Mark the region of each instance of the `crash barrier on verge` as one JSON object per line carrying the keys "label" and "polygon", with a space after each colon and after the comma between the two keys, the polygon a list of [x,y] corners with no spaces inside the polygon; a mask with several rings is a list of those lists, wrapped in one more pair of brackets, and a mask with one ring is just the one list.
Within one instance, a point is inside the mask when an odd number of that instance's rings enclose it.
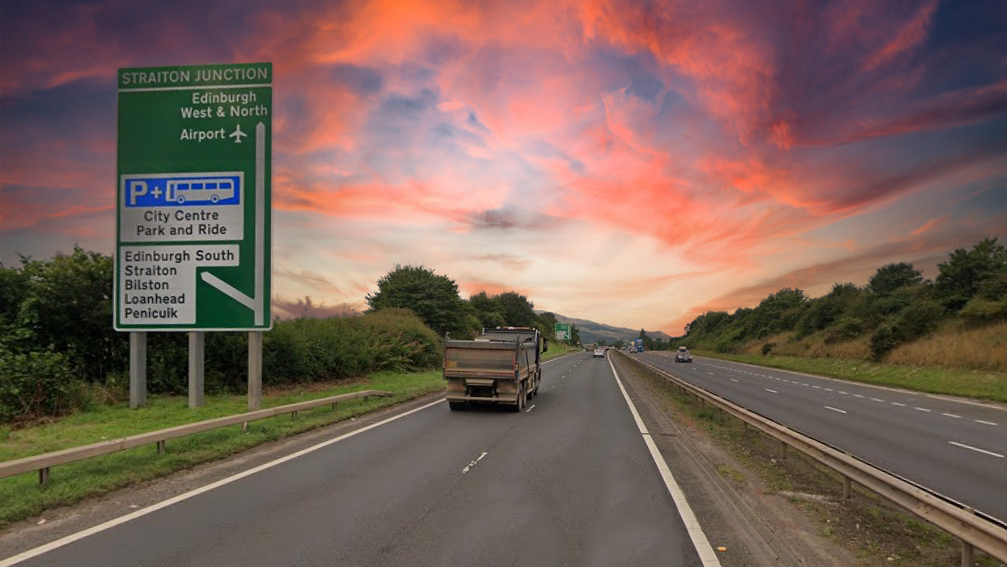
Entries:
{"label": "crash barrier on verge", "polygon": [[299,412],[331,404],[334,410],[337,403],[354,399],[362,398],[366,401],[371,397],[388,397],[394,395],[388,392],[373,390],[357,392],[269,408],[187,424],[160,430],[43,454],[0,463],[0,478],[12,476],[37,470],[40,484],[46,483],[49,477],[50,467],[117,452],[156,442],[158,454],[163,454],[167,440],[232,425],[241,424],[243,430],[247,428],[248,422],[283,414],[290,414],[294,416]]}
{"label": "crash barrier on verge", "polygon": [[850,498],[851,482],[856,482],[923,519],[961,539],[963,543],[961,566],[972,566],[974,547],[980,549],[1002,561],[1007,562],[1007,524],[901,477],[869,464],[854,456],[807,436],[695,386],[635,357],[621,357],[641,366],[672,383],[679,388],[716,407],[781,442],[785,457],[787,447],[792,447],[843,476],[843,497]]}

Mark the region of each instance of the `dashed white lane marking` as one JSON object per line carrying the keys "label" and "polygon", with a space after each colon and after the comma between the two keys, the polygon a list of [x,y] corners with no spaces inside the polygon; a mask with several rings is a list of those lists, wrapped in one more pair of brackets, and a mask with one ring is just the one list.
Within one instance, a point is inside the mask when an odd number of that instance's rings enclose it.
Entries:
{"label": "dashed white lane marking", "polygon": [[858,398],[863,399],[866,397],[860,394],[853,394],[853,396]]}
{"label": "dashed white lane marking", "polygon": [[840,390],[837,393],[844,395],[849,395],[848,392],[847,392]]}
{"label": "dashed white lane marking", "polygon": [[465,474],[478,464],[478,462],[482,460],[488,453],[483,451],[482,454],[476,459],[470,462],[461,472]]}
{"label": "dashed white lane marking", "polygon": [[768,389],[769,388],[764,388],[765,391],[776,394],[779,393],[776,390]]}
{"label": "dashed white lane marking", "polygon": [[525,410],[527,414],[529,412],[537,406],[533,404]]}
{"label": "dashed white lane marking", "polygon": [[835,391],[831,388],[824,388],[825,391],[833,392]]}
{"label": "dashed white lane marking", "polygon": [[711,372],[708,372],[709,375],[713,375],[715,373]]}
{"label": "dashed white lane marking", "polygon": [[844,410],[836,408],[829,406],[824,406],[825,408],[838,413],[847,414],[848,412]]}
{"label": "dashed white lane marking", "polygon": [[873,397],[870,398],[870,400],[877,402],[882,402],[882,403],[886,400],[882,399]]}
{"label": "dashed white lane marking", "polygon": [[943,413],[942,411],[941,415],[957,419],[961,419],[963,417],[962,416],[954,414],[948,413]]}
{"label": "dashed white lane marking", "polygon": [[816,385],[812,385],[812,388],[819,389],[821,389],[821,386]]}
{"label": "dashed white lane marking", "polygon": [[906,404],[897,402],[891,402],[890,401],[891,405],[893,405],[901,407],[907,407]]}
{"label": "dashed white lane marking", "polygon": [[732,382],[738,383],[739,381],[736,379],[731,379]]}
{"label": "dashed white lane marking", "polygon": [[1005,455],[998,453],[993,452],[971,446],[953,441],[949,441],[949,444],[974,451],[984,454],[1003,459]]}
{"label": "dashed white lane marking", "polygon": [[926,408],[920,407],[914,407],[915,410],[925,412],[932,412],[932,410]]}
{"label": "dashed white lane marking", "polygon": [[809,384],[807,383],[801,383],[802,386],[809,387]]}
{"label": "dashed white lane marking", "polygon": [[977,419],[972,421],[974,421],[974,422],[992,426],[997,426],[998,424],[993,422],[982,420]]}

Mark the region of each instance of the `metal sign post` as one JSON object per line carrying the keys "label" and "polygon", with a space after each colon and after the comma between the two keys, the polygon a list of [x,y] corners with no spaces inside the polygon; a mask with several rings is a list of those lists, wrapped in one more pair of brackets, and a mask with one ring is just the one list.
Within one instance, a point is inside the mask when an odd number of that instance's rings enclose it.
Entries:
{"label": "metal sign post", "polygon": [[[119,69],[118,114],[117,231],[114,328],[120,331],[263,331],[271,329],[270,299],[271,239],[271,169],[272,63],[254,63],[201,66]],[[189,381],[201,388],[201,377]],[[197,404],[202,392],[189,398]]]}

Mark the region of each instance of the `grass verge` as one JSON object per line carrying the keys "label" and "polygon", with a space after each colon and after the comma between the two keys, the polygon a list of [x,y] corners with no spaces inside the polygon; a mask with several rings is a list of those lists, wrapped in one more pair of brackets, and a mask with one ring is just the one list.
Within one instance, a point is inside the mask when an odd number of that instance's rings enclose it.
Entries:
{"label": "grass verge", "polygon": [[768,367],[826,376],[857,382],[902,388],[916,391],[957,396],[1001,402],[1007,402],[1007,374],[990,371],[944,368],[918,367],[833,358],[812,358],[781,356],[738,355],[696,350],[699,355]]}
{"label": "grass verge", "polygon": [[[393,397],[343,402],[334,410],[327,406],[301,412],[295,417],[283,415],[252,422],[244,433],[236,425],[168,441],[165,454],[158,456],[154,444],[63,465],[53,469],[48,483],[40,487],[35,472],[0,479],[0,527],[28,518],[46,510],[79,502],[88,497],[96,496],[240,452],[253,446],[327,425],[440,390],[443,386],[441,370],[410,374],[378,373],[353,383],[314,384],[268,392],[263,397],[262,407],[271,407],[369,389],[390,391]],[[134,410],[123,404],[105,406],[30,428],[0,430],[0,462],[244,412],[248,409],[245,395],[207,396],[204,407],[190,410],[185,397],[151,397],[147,406]]]}
{"label": "grass verge", "polygon": [[[794,507],[809,515],[819,525],[819,535],[834,541],[852,551],[864,566],[940,567],[960,564],[961,543],[958,539],[875,494],[856,486],[850,499],[842,499],[842,482],[839,474],[794,450],[789,451],[785,460],[779,442],[752,429],[747,430],[742,423],[682,392],[662,377],[632,365],[624,365],[636,380],[646,384],[647,389],[665,398],[673,408],[672,418],[690,432],[700,429],[734,458],[741,465],[717,464],[718,473],[731,479],[735,486],[751,486],[741,468],[759,476],[766,493],[785,495]],[[993,567],[1001,564],[995,559],[977,550],[976,566]]]}

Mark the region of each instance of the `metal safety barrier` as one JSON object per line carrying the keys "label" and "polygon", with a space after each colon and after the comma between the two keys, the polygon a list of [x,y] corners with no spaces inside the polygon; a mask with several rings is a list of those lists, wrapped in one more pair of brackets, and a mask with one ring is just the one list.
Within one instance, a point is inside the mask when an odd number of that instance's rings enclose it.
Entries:
{"label": "metal safety barrier", "polygon": [[798,432],[680,379],[666,371],[635,357],[620,357],[641,366],[674,384],[684,390],[781,442],[785,454],[787,446],[792,447],[842,475],[844,497],[850,497],[851,482],[855,482],[962,540],[962,566],[972,566],[974,547],[980,549],[1002,561],[1007,562],[1007,527],[1004,523],[904,478],[874,466],[852,455]]}
{"label": "metal safety barrier", "polygon": [[163,454],[167,440],[228,426],[241,424],[243,430],[247,428],[249,422],[282,414],[290,414],[296,416],[297,412],[307,410],[326,405],[332,405],[334,410],[338,402],[362,398],[366,401],[371,397],[388,397],[394,395],[388,392],[373,390],[357,392],[258,410],[154,431],[62,450],[0,463],[0,479],[37,470],[40,484],[48,482],[51,467],[117,452],[149,444],[156,444],[158,454]]}

